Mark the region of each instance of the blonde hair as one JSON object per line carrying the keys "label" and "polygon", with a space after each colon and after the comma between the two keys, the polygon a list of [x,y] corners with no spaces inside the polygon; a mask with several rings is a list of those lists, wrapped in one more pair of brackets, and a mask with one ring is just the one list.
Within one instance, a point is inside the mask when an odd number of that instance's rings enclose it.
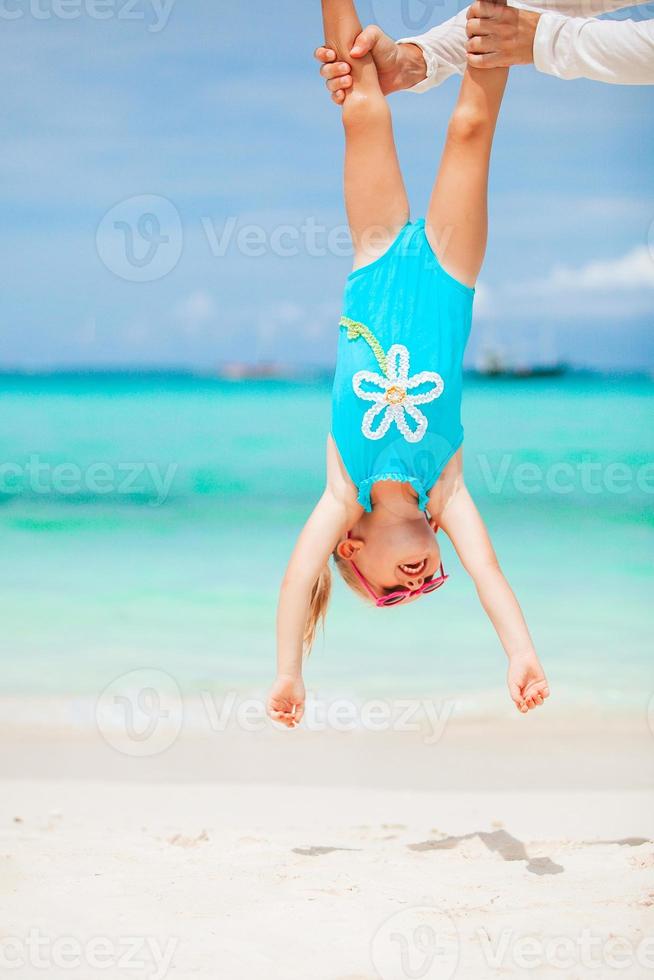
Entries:
{"label": "blonde hair", "polygon": [[312,589],[303,640],[304,654],[309,654],[314,643],[317,630],[320,625],[324,626],[332,588],[332,575],[328,563],[321,572]]}
{"label": "blonde hair", "polygon": [[[314,644],[317,631],[320,626],[324,627],[332,590],[332,573],[328,563],[321,572],[312,589],[303,641],[305,655],[309,655]],[[372,602],[371,597],[364,588],[352,568],[351,562],[341,558],[335,549],[332,556],[335,566],[346,584],[365,601]]]}

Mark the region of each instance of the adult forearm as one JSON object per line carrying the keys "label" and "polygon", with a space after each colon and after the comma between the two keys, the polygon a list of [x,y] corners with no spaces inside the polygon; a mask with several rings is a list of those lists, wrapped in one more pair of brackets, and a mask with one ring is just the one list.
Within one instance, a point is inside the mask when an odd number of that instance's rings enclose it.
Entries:
{"label": "adult forearm", "polygon": [[[592,0],[590,7],[587,0],[530,0],[527,11],[522,0],[512,0],[511,5],[502,9],[492,4],[475,2],[470,8],[422,35],[402,39],[400,43],[407,48],[406,63],[420,64],[415,54],[409,55],[408,50],[419,48],[424,62],[424,79],[409,73],[401,87],[420,93],[440,84],[453,74],[462,74],[467,63],[479,67],[491,68],[534,63],[538,70],[565,79],[580,77],[617,84],[650,84],[654,82],[654,21],[599,21],[585,15],[597,15],[628,6],[626,0]],[[501,22],[501,28],[495,29],[493,24]]]}
{"label": "adult forearm", "polygon": [[406,52],[402,54],[407,63],[406,84],[401,87],[420,93],[441,84],[454,74],[463,74],[467,63],[467,54],[466,11],[462,10],[459,14],[421,35],[403,38],[398,42]]}
{"label": "adult forearm", "polygon": [[399,53],[398,58],[397,91],[410,90],[427,79],[427,65],[423,49],[420,45],[410,42],[398,42]]}
{"label": "adult forearm", "polygon": [[632,21],[602,21],[580,18],[570,18],[556,14],[543,14],[539,20],[534,42],[534,62],[538,70],[564,79],[585,78],[615,84],[654,84],[654,20],[640,22]]}

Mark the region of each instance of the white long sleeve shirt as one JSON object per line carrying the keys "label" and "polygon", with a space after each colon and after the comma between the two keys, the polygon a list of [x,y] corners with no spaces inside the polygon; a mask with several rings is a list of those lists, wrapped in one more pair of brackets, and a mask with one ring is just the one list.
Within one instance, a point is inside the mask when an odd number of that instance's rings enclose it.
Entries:
{"label": "white long sleeve shirt", "polygon": [[[539,71],[565,79],[584,78],[615,84],[654,84],[654,19],[615,21],[577,16],[589,10],[589,0],[534,0],[528,3],[512,0],[510,5],[541,13],[534,42],[534,65]],[[404,38],[401,41],[417,44],[423,51],[427,68],[427,78],[409,91],[421,92],[440,84],[453,74],[462,74],[466,65],[466,10],[421,36]],[[598,4],[590,0],[595,8],[593,12],[607,13],[635,5],[624,0],[601,0],[601,11],[596,9]]]}

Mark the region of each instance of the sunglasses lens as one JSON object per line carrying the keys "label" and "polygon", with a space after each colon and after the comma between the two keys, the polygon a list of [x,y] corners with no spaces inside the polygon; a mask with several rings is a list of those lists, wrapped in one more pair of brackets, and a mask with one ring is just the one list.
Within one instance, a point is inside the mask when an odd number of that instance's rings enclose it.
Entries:
{"label": "sunglasses lens", "polygon": [[392,595],[385,598],[384,602],[384,606],[392,606],[403,602],[406,597],[407,593],[403,594],[397,595]]}
{"label": "sunglasses lens", "polygon": [[407,592],[386,596],[383,601],[383,606],[391,606],[396,605],[404,601],[410,597],[419,594],[428,594],[437,590],[445,583],[447,576],[440,576],[426,584],[423,589],[415,593]]}

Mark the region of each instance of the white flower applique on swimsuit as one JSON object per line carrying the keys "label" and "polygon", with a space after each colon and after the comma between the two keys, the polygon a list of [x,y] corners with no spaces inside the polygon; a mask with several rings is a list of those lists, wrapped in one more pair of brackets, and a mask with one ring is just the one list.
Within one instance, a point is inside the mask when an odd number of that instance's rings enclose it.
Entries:
{"label": "white flower applique on swimsuit", "polygon": [[[369,328],[343,317],[340,325],[347,327],[349,340],[360,336],[367,341],[380,365],[383,374],[364,370],[356,373],[352,378],[353,391],[364,401],[373,403],[364,415],[361,428],[365,437],[371,440],[383,439],[393,422],[407,442],[416,443],[422,440],[428,428],[428,420],[418,406],[432,402],[441,396],[445,386],[442,377],[434,371],[423,371],[410,378],[410,355],[406,345],[394,344],[386,355]],[[418,393],[411,393],[425,386],[431,386]],[[415,424],[410,426],[409,419]]]}

